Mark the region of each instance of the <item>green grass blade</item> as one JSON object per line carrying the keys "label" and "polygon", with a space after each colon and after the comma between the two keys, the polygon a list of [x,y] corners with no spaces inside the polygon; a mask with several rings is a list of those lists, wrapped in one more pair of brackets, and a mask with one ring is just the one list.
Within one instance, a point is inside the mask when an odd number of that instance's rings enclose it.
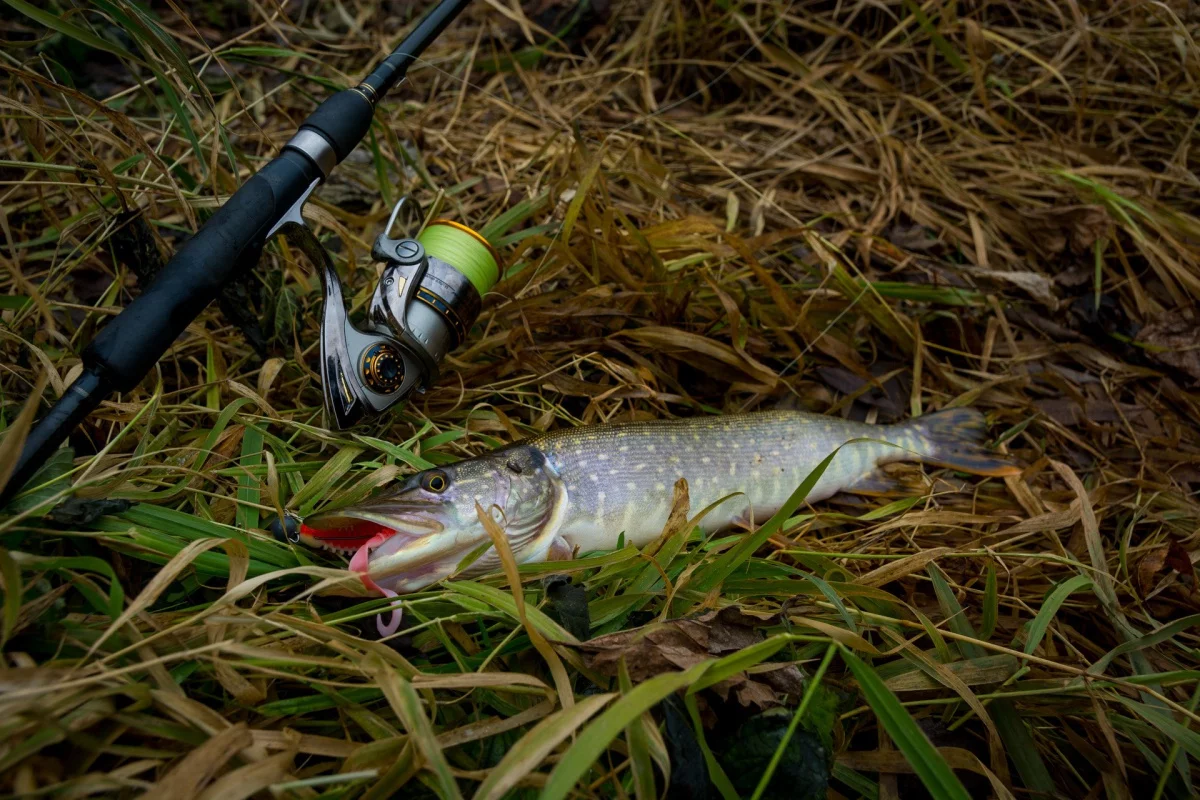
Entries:
{"label": "green grass blade", "polygon": [[690,693],[685,696],[685,705],[692,723],[697,743],[700,747],[707,767],[710,781],[718,790],[722,796],[723,800],[739,800],[739,796],[721,765],[717,760],[707,742],[702,721],[695,694]]}
{"label": "green grass blade", "polygon": [[617,695],[613,692],[585,697],[569,709],[563,709],[543,719],[506,752],[502,760],[491,770],[474,795],[472,800],[500,800],[522,778],[537,767],[558,745],[594,716]]}
{"label": "green grass blade", "polygon": [[[941,608],[947,619],[947,623],[951,630],[960,635],[972,638],[978,637],[940,568],[934,563],[930,563],[926,569],[934,588]],[[985,656],[983,649],[973,642],[959,641],[956,645],[965,657],[978,658]]]}
{"label": "green grass blade", "polygon": [[[244,530],[257,529],[260,522],[260,513],[257,507],[261,500],[261,494],[258,481],[252,474],[241,474],[238,479],[238,490],[237,525]],[[251,425],[246,425],[243,437],[240,464],[244,467],[254,467],[262,464],[264,439],[261,430]]]}
{"label": "green grass blade", "polygon": [[[650,758],[648,737],[643,724],[647,717],[646,711],[625,728],[625,735],[628,749],[636,800],[652,800],[656,798],[654,773]],[[619,661],[619,689],[623,695],[628,695],[633,689],[625,659]]]}
{"label": "green grass blade", "polygon": [[323,500],[327,499],[332,494],[335,485],[350,469],[354,461],[362,452],[362,447],[348,446],[340,449],[335,455],[328,459],[313,477],[292,497],[290,505],[303,517],[309,513]]}
{"label": "green grass blade", "polygon": [[[1104,655],[1093,664],[1087,671],[1092,674],[1101,674],[1116,657],[1126,653],[1151,647],[1166,641],[1186,630],[1200,625],[1200,615],[1191,615],[1168,624],[1158,630],[1137,639],[1125,642]],[[1150,678],[1153,676],[1144,676]]]}
{"label": "green grass blade", "polygon": [[10,7],[48,28],[88,46],[140,64],[145,63],[125,49],[98,36],[66,20],[62,15],[47,11],[23,0],[2,0]]}
{"label": "green grass blade", "polygon": [[1120,702],[1162,733],[1165,743],[1177,743],[1184,752],[1193,759],[1200,761],[1200,732],[1194,731],[1177,721],[1168,710],[1121,697]]}
{"label": "green grass blade", "polygon": [[984,641],[990,640],[995,631],[998,618],[998,610],[999,604],[997,578],[995,563],[989,560],[986,576],[983,607],[981,623],[980,638]]}
{"label": "green grass blade", "polygon": [[836,644],[830,643],[821,662],[813,676],[809,679],[800,703],[793,715],[788,727],[758,783],[751,800],[759,800],[769,785],[774,772],[812,699],[815,695],[836,651]]}
{"label": "green grass blade", "polygon": [[890,692],[872,668],[840,644],[842,655],[858,683],[862,693],[883,727],[906,758],[934,800],[971,800],[963,785],[894,694]]}
{"label": "green grass blade", "polygon": [[378,660],[374,672],[384,694],[417,747],[434,776],[438,795],[444,799],[462,798],[443,751],[437,740],[429,720],[421,707],[420,698],[411,683]]}
{"label": "green grass blade", "polygon": [[702,676],[712,662],[706,661],[683,672],[660,674],[641,683],[614,703],[582,732],[577,740],[565,753],[551,773],[541,795],[542,800],[562,800],[574,791],[579,780],[591,770],[601,755],[627,726],[668,695],[694,682]]}
{"label": "green grass blade", "polygon": [[1074,592],[1092,586],[1092,580],[1085,575],[1078,575],[1059,584],[1048,596],[1032,622],[1028,625],[1027,636],[1023,650],[1027,654],[1032,654],[1042,640],[1052,620],[1068,597]]}
{"label": "green grass blade", "polygon": [[768,639],[737,651],[715,661],[707,672],[689,688],[689,694],[694,694],[742,672],[764,661],[772,656],[790,642],[795,640],[794,636],[787,634],[779,634]]}
{"label": "green grass blade", "polygon": [[1037,744],[1025,723],[1010,700],[996,700],[989,707],[989,712],[996,726],[1005,747],[1005,751],[1016,767],[1026,789],[1046,795],[1054,795],[1057,790],[1050,772],[1040,755]]}
{"label": "green grass blade", "polygon": [[[765,524],[752,534],[743,537],[735,546],[718,558],[716,562],[698,571],[692,583],[699,591],[709,591],[719,585],[740,566],[745,562],[797,511],[842,447],[838,447],[821,461],[801,483],[784,504]],[[845,444],[864,440],[856,439]]]}
{"label": "green grass blade", "polygon": [[[515,601],[511,593],[501,591],[493,587],[469,581],[454,581],[447,584],[449,589],[481,602],[491,609],[500,610],[515,620],[521,619]],[[537,631],[549,640],[571,643],[578,643],[577,639],[568,631],[539,609],[526,605],[525,612],[527,618]]]}

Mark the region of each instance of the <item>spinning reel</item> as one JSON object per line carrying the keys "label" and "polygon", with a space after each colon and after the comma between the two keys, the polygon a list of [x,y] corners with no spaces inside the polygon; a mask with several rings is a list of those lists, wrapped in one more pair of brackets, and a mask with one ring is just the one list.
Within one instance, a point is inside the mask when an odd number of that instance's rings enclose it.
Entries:
{"label": "spinning reel", "polygon": [[[320,273],[324,298],[320,349],[321,377],[326,408],[338,430],[351,427],[369,413],[383,413],[415,391],[423,392],[435,383],[442,359],[465,340],[481,309],[481,298],[499,279],[500,260],[493,248],[478,232],[445,218],[432,221],[415,237],[408,235],[419,226],[424,216],[418,203],[406,195],[395,204],[385,228],[373,243],[372,258],[385,264],[361,328],[351,323],[345,304],[342,285],[329,255],[299,214],[315,183],[270,233],[281,233],[310,259]],[[402,214],[402,233],[397,239],[390,236]]]}

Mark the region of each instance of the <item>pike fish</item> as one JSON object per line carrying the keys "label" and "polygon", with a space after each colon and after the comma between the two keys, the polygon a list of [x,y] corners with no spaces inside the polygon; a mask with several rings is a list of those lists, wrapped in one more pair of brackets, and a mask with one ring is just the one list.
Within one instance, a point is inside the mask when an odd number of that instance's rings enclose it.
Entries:
{"label": "pike fish", "polygon": [[[882,464],[909,460],[977,475],[1004,476],[1021,472],[1012,462],[985,449],[986,424],[982,414],[970,408],[953,408],[892,425],[874,425],[799,411],[777,411],[580,427],[539,435],[464,461],[420,472],[367,501],[309,516],[298,528],[301,542],[353,554],[349,565],[367,587],[390,597],[419,590],[453,575],[466,556],[491,541],[477,511],[477,504],[502,529],[517,563],[570,558],[580,553],[615,549],[622,533],[626,542],[643,547],[660,535],[670,515],[675,481],[686,479],[693,510],[724,500],[698,523],[705,533],[760,523],[778,511],[807,476],[831,453],[837,452],[805,500],[810,503],[879,484]],[[497,570],[501,562],[493,546],[457,575],[470,577]]]}

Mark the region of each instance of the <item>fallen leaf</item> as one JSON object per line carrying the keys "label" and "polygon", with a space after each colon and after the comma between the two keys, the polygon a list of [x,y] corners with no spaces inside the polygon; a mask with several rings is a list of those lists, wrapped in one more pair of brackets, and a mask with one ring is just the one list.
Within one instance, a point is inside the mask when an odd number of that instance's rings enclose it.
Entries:
{"label": "fallen leaf", "polygon": [[1111,222],[1104,208],[1097,205],[1086,205],[1046,209],[1040,209],[1025,216],[1023,220],[1027,232],[1041,254],[1059,254],[1068,249],[1076,253],[1086,253],[1097,240],[1108,232]]}
{"label": "fallen leaf", "polygon": [[1156,576],[1164,569],[1170,546],[1165,544],[1148,551],[1138,562],[1135,571],[1137,585],[1140,592],[1144,595],[1153,588],[1156,581]]}
{"label": "fallen leaf", "polygon": [[1195,381],[1200,382],[1200,323],[1191,314],[1184,312],[1169,312],[1150,321],[1138,334],[1138,341],[1153,360],[1184,373]]}
{"label": "fallen leaf", "polygon": [[907,226],[898,223],[883,233],[886,240],[902,250],[915,253],[922,253],[942,248],[943,243],[934,231],[923,225],[913,225]]}
{"label": "fallen leaf", "polygon": [[1052,309],[1058,309],[1059,303],[1053,291],[1053,282],[1047,277],[1038,273],[1025,271],[1015,272],[976,269],[971,272],[975,275],[1013,284],[1027,293],[1043,304]]}
{"label": "fallen leaf", "polygon": [[1099,423],[1121,422],[1123,413],[1127,418],[1137,416],[1141,410],[1140,406],[1129,404],[1114,405],[1108,398],[1087,398],[1083,403],[1068,397],[1038,399],[1033,404],[1049,417],[1064,426],[1080,425],[1086,422]]}
{"label": "fallen leaf", "polygon": [[1189,554],[1185,548],[1176,541],[1171,541],[1168,545],[1168,550],[1165,559],[1165,565],[1185,576],[1194,579],[1194,568]]}
{"label": "fallen leaf", "polygon": [[[670,620],[602,636],[576,645],[584,654],[588,667],[604,675],[616,675],[623,658],[632,682],[637,683],[659,674],[685,670],[708,659],[740,651],[763,640],[759,627],[777,620],[777,615],[760,617],[731,606],[696,617]],[[734,699],[742,706],[763,709],[781,705],[785,694],[799,694],[803,687],[802,675],[792,664],[765,664],[715,684],[711,689],[722,700]]]}

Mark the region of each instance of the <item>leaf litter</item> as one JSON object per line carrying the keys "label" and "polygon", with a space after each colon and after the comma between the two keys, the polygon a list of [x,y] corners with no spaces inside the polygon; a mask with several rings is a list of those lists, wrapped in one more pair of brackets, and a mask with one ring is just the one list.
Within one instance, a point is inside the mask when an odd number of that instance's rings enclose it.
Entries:
{"label": "leaf litter", "polygon": [[[142,385],[103,404],[1,519],[0,791],[8,795],[363,797],[417,796],[748,797],[1086,796],[1184,798],[1196,795],[1200,446],[1195,308],[1200,289],[1194,124],[1200,21],[1194,3],[807,3],[633,0],[473,6],[433,46],[311,209],[359,308],[376,279],[368,248],[400,191],[496,237],[507,266],[468,342],[450,357],[435,390],[355,433],[331,432],[322,418],[317,366],[321,293],[309,265],[278,246],[202,314]],[[285,141],[319,96],[353,81],[422,9],[416,4],[59,3],[54,14],[15,0],[5,5],[0,200],[0,476],[31,420],[79,374],[81,348],[211,210]],[[516,596],[505,574],[445,583],[406,599],[404,630],[379,642],[372,622],[384,602],[366,596],[338,558],[277,543],[262,527],[281,508],[308,512],[432,464],[447,463],[541,430],[588,423],[791,406],[882,423],[961,403],[985,410],[996,441],[1027,468],[1001,483],[903,467],[889,495],[800,508],[753,552],[729,556],[738,536],[698,537],[682,517],[658,543],[520,569]]]}
{"label": "leaf litter", "polygon": [[[601,674],[615,676],[622,661],[635,682],[666,672],[685,670],[714,658],[735,653],[765,640],[759,628],[772,620],[754,617],[733,605],[689,619],[672,619],[645,627],[625,630],[594,638],[575,646],[585,653],[586,665]],[[782,704],[787,695],[798,695],[803,685],[802,673],[795,665],[783,663],[770,668],[740,673],[709,687],[721,700],[735,699],[740,705],[764,710]]]}

